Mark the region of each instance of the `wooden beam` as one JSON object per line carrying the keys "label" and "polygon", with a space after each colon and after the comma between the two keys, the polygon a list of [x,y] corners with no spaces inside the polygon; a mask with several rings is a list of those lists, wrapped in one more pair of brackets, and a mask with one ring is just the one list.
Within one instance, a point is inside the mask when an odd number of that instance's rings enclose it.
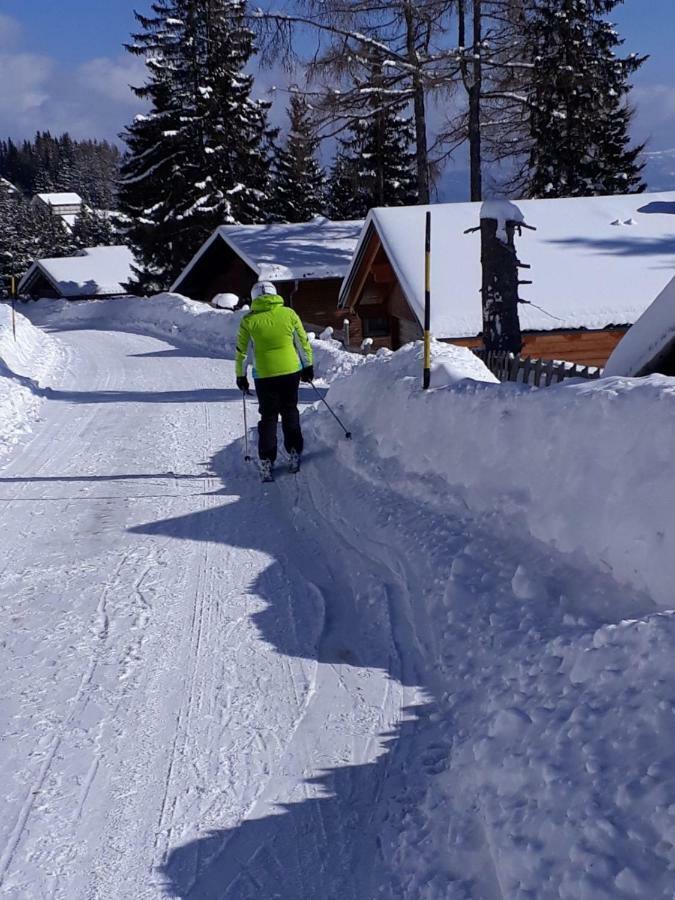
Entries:
{"label": "wooden beam", "polygon": [[355,283],[348,301],[347,306],[353,312],[369,275],[376,256],[381,246],[381,242],[378,233],[373,229],[372,235],[369,241],[369,245],[362,259],[359,275]]}

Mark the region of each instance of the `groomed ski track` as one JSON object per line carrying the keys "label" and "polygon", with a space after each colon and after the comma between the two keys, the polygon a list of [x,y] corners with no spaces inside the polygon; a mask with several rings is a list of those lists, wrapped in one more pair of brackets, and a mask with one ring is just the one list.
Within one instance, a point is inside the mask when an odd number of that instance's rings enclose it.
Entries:
{"label": "groomed ski track", "polygon": [[[426,618],[448,591],[467,607],[463,621],[448,622],[458,640],[493,623],[481,652],[496,666],[515,634],[555,632],[561,623],[548,611],[514,609],[510,581],[520,553],[464,519],[410,503],[340,466],[333,449],[313,443],[301,473],[262,487],[242,459],[242,396],[232,385],[232,364],[143,335],[80,329],[58,332],[70,355],[67,369],[53,384],[38,427],[0,466],[0,510],[4,552],[0,568],[3,708],[2,783],[8,785],[0,826],[0,897],[64,900],[142,900],[167,896],[200,900],[374,900],[380,898],[493,900],[505,896],[487,818],[446,772],[452,745],[471,715],[473,693],[485,678],[480,652],[467,660],[443,644],[437,623]],[[562,590],[571,575],[556,563]],[[588,592],[601,595],[604,587],[590,578]]]}
{"label": "groomed ski track", "polygon": [[[399,649],[407,626],[403,607],[392,615],[383,586],[366,629],[354,609],[352,579],[367,592],[375,582],[316,512],[305,472],[262,489],[232,443],[242,435],[241,394],[231,389],[231,364],[172,347],[146,336],[81,330],[58,334],[69,350],[70,368],[44,405],[44,422],[2,467],[0,479],[4,560],[0,577],[4,672],[6,725],[2,765],[13,786],[2,815],[1,895],[18,898],[272,897],[368,897],[375,843],[369,831],[383,783],[386,735],[414,716],[404,710],[416,702],[414,663]],[[316,458],[309,465],[330,471],[330,461]]]}

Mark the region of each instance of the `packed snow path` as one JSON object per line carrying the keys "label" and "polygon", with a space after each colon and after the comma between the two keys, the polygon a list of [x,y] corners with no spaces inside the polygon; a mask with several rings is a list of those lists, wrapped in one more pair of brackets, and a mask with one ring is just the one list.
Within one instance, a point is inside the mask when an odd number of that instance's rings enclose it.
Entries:
{"label": "packed snow path", "polygon": [[[665,846],[621,820],[621,795],[608,821],[599,807],[605,774],[614,772],[632,732],[658,740],[664,759],[671,753],[673,729],[664,717],[669,685],[652,678],[653,692],[626,726],[619,622],[623,615],[650,612],[651,606],[605,578],[500,532],[500,522],[473,523],[447,496],[440,513],[384,490],[371,457],[368,483],[338,464],[339,453],[314,443],[302,473],[263,489],[241,459],[241,394],[230,389],[233,364],[140,335],[80,330],[59,333],[71,356],[68,371],[50,391],[40,428],[0,468],[0,513],[5,554],[0,567],[4,739],[0,756],[3,814],[0,823],[0,897],[67,900],[161,898],[280,900],[492,900],[645,896],[640,878],[648,872],[651,898],[672,896]],[[674,620],[660,615],[624,626],[627,634],[650,631],[652,649],[669,637]],[[584,662],[588,641],[613,652],[606,673]],[[647,814],[665,807],[645,797]]]}
{"label": "packed snow path", "polygon": [[[327,888],[333,896],[364,898],[359,880],[371,867],[356,857],[372,852],[362,818],[372,816],[383,777],[371,777],[386,733],[406,718],[415,678],[399,649],[401,623],[382,605],[368,634],[357,628],[342,567],[359,566],[355,558],[314,542],[315,525],[301,510],[300,481],[292,478],[265,493],[235,452],[221,451],[242,433],[241,394],[223,387],[231,382],[231,363],[208,359],[143,336],[80,330],[62,334],[73,360],[67,381],[49,394],[40,431],[19,449],[0,474],[3,531],[2,618],[9,729],[2,759],[3,783],[11,786],[3,802],[1,872],[3,897],[134,898],[162,896],[164,892],[197,897],[314,897]],[[321,802],[342,768],[348,766],[338,805]],[[304,804],[302,816],[281,815],[286,804]]]}

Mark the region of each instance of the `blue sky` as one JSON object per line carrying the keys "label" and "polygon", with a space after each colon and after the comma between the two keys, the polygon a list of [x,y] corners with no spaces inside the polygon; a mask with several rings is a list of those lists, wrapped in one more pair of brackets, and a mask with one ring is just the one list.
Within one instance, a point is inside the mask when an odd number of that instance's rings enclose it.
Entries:
{"label": "blue sky", "polygon": [[[133,29],[133,8],[148,9],[149,0],[140,0],[135,4],[117,0],[0,0],[0,75],[4,89],[0,98],[0,135],[23,137],[42,127],[55,131],[68,130],[77,137],[86,134],[114,138],[138,108],[127,86],[139,81],[143,65],[124,51],[122,45]],[[651,54],[651,58],[636,77],[634,102],[638,109],[636,137],[650,139],[650,149],[659,150],[675,147],[675,55],[672,49],[672,36],[675,32],[675,0],[629,0],[612,15],[626,41],[626,50]]]}

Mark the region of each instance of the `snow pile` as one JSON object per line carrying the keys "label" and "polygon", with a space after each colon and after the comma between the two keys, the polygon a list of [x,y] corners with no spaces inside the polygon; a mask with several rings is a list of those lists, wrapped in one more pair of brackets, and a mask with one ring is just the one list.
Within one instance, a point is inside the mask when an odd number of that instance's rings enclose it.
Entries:
{"label": "snow pile", "polygon": [[[675,463],[671,450],[675,436],[675,381],[656,375],[640,381],[614,379],[557,386],[538,391],[521,385],[485,383],[493,379],[473,354],[455,347],[435,349],[436,390],[420,391],[421,343],[416,343],[393,354],[386,352],[366,358],[349,379],[340,379],[330,388],[329,401],[339,409],[360,446],[365,444],[393,466],[389,480],[407,491],[421,490],[446,502],[458,499],[476,514],[499,514],[512,530],[527,533],[563,552],[581,554],[601,570],[611,572],[617,580],[647,592],[660,606],[669,607],[675,596],[675,527],[672,486],[675,481]],[[332,429],[327,418],[322,427]]]}
{"label": "snow pile", "polygon": [[314,366],[317,382],[329,384],[338,378],[350,375],[354,369],[365,362],[365,356],[345,351],[344,346],[341,342],[331,338],[315,338],[311,333],[309,335],[314,357]]}
{"label": "snow pile", "polygon": [[[145,299],[129,297],[78,302],[42,300],[25,308],[35,324],[50,328],[82,327],[126,331],[156,336],[178,346],[186,345],[198,349],[211,356],[224,358],[233,357],[239,325],[249,307],[234,311],[218,308],[174,294],[166,293]],[[329,383],[337,377],[347,375],[365,360],[363,356],[345,352],[341,343],[335,340],[319,340],[311,337],[317,381]]]}
{"label": "snow pile", "polygon": [[233,356],[239,322],[247,310],[234,311],[223,310],[173,294],[166,293],[143,299],[131,297],[96,300],[79,303],[64,301],[44,300],[30,306],[28,310],[32,320],[37,324],[53,328],[76,327],[117,330],[148,334],[165,339],[175,345],[189,345],[217,357]]}
{"label": "snow pile", "polygon": [[522,212],[518,206],[510,201],[502,200],[490,200],[482,203],[480,214],[480,220],[497,220],[497,237],[505,243],[507,240],[507,223],[512,223],[521,224],[525,222],[525,218]]}
{"label": "snow pile", "polygon": [[653,303],[643,314],[618,344],[607,362],[604,372],[607,376],[620,375],[631,376],[640,374],[645,370],[653,370],[658,367],[659,359],[668,353],[675,341],[675,278],[673,278]]}
{"label": "snow pile", "polygon": [[239,299],[237,295],[232,293],[219,293],[212,298],[211,305],[216,308],[234,310],[239,304]]}
{"label": "snow pile", "polygon": [[[520,385],[494,385],[465,350],[434,347],[435,388],[420,391],[422,348],[418,343],[395,353],[381,352],[332,385],[327,397],[354,433],[354,442],[336,441],[337,425],[321,409],[309,418],[316,435],[338,448],[339,460],[353,472],[333,476],[343,495],[331,521],[359,515],[359,552],[375,544],[397,586],[405,583],[418,629],[416,637],[434,695],[434,709],[419,728],[429,730],[428,746],[413,747],[419,767],[406,770],[408,797],[397,798],[396,810],[412,810],[406,827],[382,830],[383,855],[398,864],[404,887],[390,896],[549,898],[572,900],[672,897],[675,824],[672,747],[675,736],[672,663],[675,615],[657,608],[672,606],[675,589],[675,464],[671,452],[675,430],[675,381],[657,376],[639,381],[616,378],[537,390]],[[433,773],[423,789],[415,781],[419,771]],[[369,522],[359,505],[378,510]],[[401,511],[396,513],[393,491],[399,492]],[[357,474],[361,488],[348,487]]]}
{"label": "snow pile", "polygon": [[30,421],[38,417],[39,407],[44,395],[40,382],[45,376],[54,371],[64,362],[65,354],[58,342],[35,327],[20,313],[16,312],[16,342],[13,337],[12,310],[10,304],[0,304],[0,456],[4,454],[29,427]]}

